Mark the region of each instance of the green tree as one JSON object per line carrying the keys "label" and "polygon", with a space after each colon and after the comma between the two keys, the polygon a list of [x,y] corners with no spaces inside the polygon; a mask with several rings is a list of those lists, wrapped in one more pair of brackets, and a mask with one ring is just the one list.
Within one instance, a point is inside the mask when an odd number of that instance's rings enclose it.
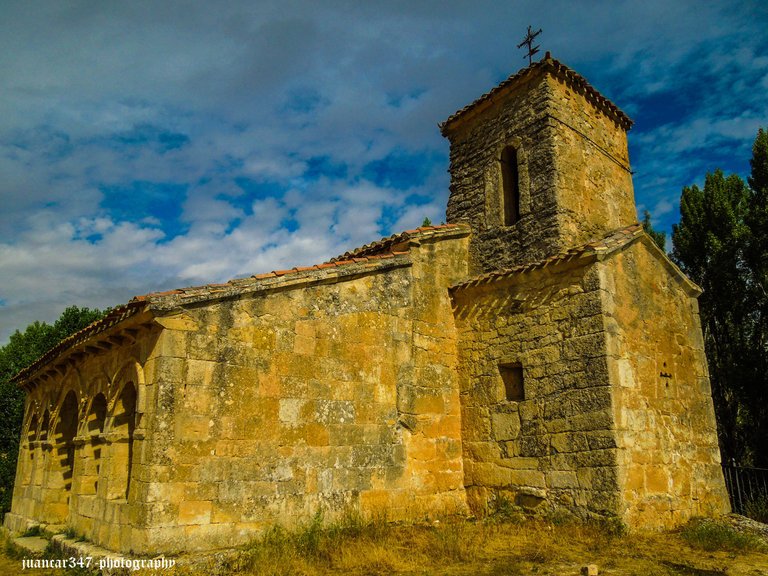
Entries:
{"label": "green tree", "polygon": [[704,291],[699,300],[702,323],[718,426],[720,445],[724,461],[736,460],[739,464],[765,466],[768,462],[768,421],[761,413],[768,396],[766,333],[765,321],[768,316],[768,299],[766,295],[766,245],[768,241],[768,228],[766,224],[766,206],[768,174],[768,138],[762,129],[755,142],[749,186],[737,175],[726,176],[720,170],[707,174],[703,190],[694,185],[683,189],[680,202],[681,220],[672,230],[673,259]]}
{"label": "green tree", "polygon": [[642,224],[644,230],[662,251],[665,251],[666,241],[666,235],[664,232],[656,231],[651,224],[651,217],[648,210],[644,210]]}
{"label": "green tree", "polygon": [[749,291],[746,295],[746,305],[752,310],[749,349],[754,356],[752,360],[756,377],[750,384],[749,397],[750,406],[751,442],[752,446],[763,446],[762,450],[756,450],[755,465],[768,468],[768,418],[763,413],[768,397],[768,132],[761,128],[758,133],[753,145],[751,162],[751,173],[748,179],[749,188],[748,207],[745,222],[747,233],[745,252],[745,259],[750,284]]}
{"label": "green tree", "polygon": [[56,345],[59,341],[102,317],[106,313],[99,310],[72,306],[66,309],[53,325],[39,322],[31,323],[22,333],[18,330],[11,336],[8,344],[0,348],[0,417],[2,421],[0,428],[0,512],[7,512],[10,508],[24,408],[24,393],[11,380],[19,371],[28,366]]}

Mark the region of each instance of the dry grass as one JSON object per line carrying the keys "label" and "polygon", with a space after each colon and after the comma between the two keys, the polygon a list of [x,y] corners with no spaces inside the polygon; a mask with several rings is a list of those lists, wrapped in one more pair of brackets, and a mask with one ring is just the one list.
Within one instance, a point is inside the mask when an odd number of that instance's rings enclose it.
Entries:
{"label": "dry grass", "polygon": [[[331,574],[346,574],[362,576],[419,575],[471,575],[476,576],[527,575],[578,575],[585,564],[598,564],[601,575],[627,576],[634,575],[675,576],[683,574],[697,576],[751,576],[768,573],[768,558],[763,541],[751,536],[743,537],[723,522],[694,522],[680,532],[660,534],[626,534],[607,524],[582,524],[566,521],[522,520],[514,516],[479,521],[451,518],[430,524],[390,524],[381,520],[369,522],[350,515],[335,523],[325,523],[320,515],[296,532],[275,528],[235,554],[210,556],[196,559],[180,558],[176,569],[161,573],[178,576],[205,575],[276,576],[321,576]],[[19,565],[7,555],[1,561]],[[161,572],[146,572],[159,576]]]}
{"label": "dry grass", "polygon": [[[720,534],[731,534],[708,544],[707,553],[695,535],[697,522],[681,532],[660,534],[626,534],[609,524],[590,524],[513,519],[477,521],[449,519],[431,524],[388,524],[382,521],[366,522],[352,517],[331,525],[324,525],[321,516],[294,533],[275,529],[228,560],[179,570],[175,574],[236,574],[244,576],[318,576],[332,574],[346,574],[362,576],[419,575],[471,575],[476,576],[527,575],[578,575],[585,564],[598,564],[601,574],[621,576],[639,575],[674,576],[684,574],[696,576],[741,575],[768,574],[768,555],[762,542],[752,537],[740,540],[725,524],[716,523]],[[749,542],[740,548],[734,548],[734,541]]]}

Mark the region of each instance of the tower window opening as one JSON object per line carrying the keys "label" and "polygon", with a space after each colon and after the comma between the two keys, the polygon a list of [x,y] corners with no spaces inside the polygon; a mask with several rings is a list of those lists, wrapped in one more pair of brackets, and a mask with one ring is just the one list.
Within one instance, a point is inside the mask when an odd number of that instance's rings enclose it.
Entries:
{"label": "tower window opening", "polygon": [[506,146],[502,152],[500,160],[502,181],[502,205],[504,217],[504,225],[509,226],[513,225],[520,219],[520,198],[518,164],[518,157],[517,150],[511,146]]}

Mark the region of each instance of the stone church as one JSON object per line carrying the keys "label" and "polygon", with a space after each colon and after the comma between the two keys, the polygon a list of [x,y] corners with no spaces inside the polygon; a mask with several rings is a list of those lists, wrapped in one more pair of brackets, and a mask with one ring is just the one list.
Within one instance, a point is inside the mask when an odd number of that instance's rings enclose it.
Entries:
{"label": "stone church", "polygon": [[396,520],[417,520],[449,514],[488,514],[503,500],[537,511],[617,519],[634,528],[670,528],[694,515],[709,516],[728,512],[697,302],[699,291],[638,226],[626,137],[632,121],[579,75],[547,54],[449,117],[440,128],[450,142],[450,194],[445,225],[415,229],[365,245],[322,264],[138,297],[64,341],[15,377],[27,395],[13,503],[4,525],[15,532],[37,524],[69,530],[103,547],[124,553],[151,554],[222,548],[245,543],[269,526],[303,523],[321,509],[327,518],[349,511]]}

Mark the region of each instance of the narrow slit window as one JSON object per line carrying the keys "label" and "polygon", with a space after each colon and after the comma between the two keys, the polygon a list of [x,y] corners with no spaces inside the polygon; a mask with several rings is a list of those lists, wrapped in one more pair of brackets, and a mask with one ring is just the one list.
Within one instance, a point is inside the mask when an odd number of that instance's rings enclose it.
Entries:
{"label": "narrow slit window", "polygon": [[510,364],[503,364],[499,365],[499,370],[504,387],[505,399],[508,401],[521,401],[525,399],[524,389],[523,370],[521,363],[514,363]]}
{"label": "narrow slit window", "polygon": [[502,180],[502,205],[504,221],[504,226],[510,226],[515,224],[519,220],[520,214],[519,210],[520,202],[518,163],[517,151],[514,147],[508,146],[502,152],[500,160]]}

